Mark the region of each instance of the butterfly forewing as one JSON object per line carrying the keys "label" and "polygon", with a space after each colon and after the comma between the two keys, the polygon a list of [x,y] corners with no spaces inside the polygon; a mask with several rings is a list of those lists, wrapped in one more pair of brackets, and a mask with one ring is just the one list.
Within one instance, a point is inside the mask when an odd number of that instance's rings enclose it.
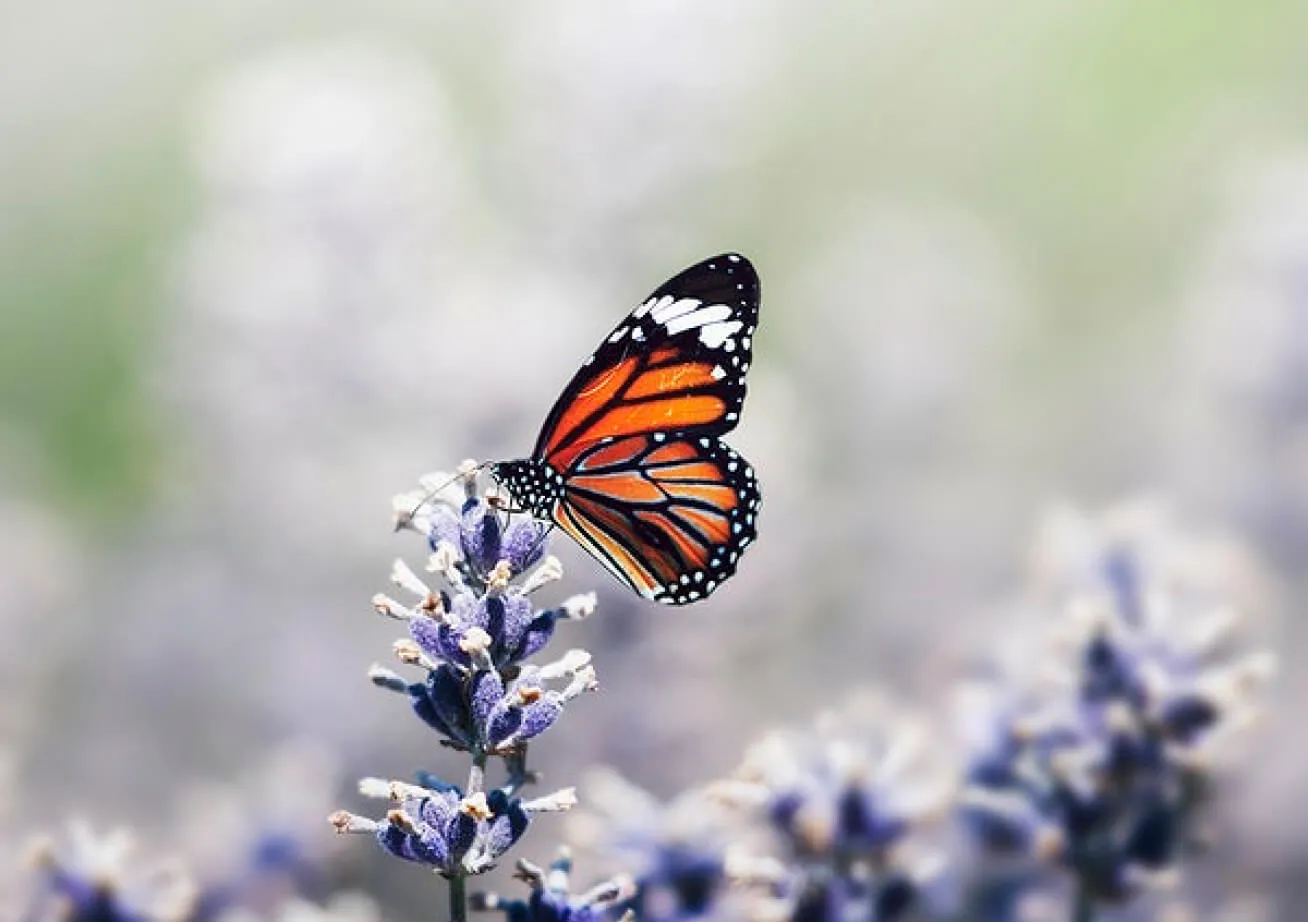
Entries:
{"label": "butterfly forewing", "polygon": [[713,437],[690,438],[660,434],[631,436],[610,442],[596,443],[578,457],[554,513],[555,522],[642,596],[666,603],[682,604],[704,598],[735,571],[740,555],[755,538],[760,496],[752,467],[733,450]]}
{"label": "butterfly forewing", "polygon": [[661,432],[716,436],[733,429],[739,420],[758,318],[759,282],[751,263],[737,254],[724,254],[687,269],[661,286],[607,336],[565,389],[542,427],[534,455],[564,473],[587,446],[602,439]]}

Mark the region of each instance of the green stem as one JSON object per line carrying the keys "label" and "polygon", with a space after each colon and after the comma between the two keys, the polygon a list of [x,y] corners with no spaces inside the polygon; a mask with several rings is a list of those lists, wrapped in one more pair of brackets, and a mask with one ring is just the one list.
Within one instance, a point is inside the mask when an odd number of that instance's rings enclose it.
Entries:
{"label": "green stem", "polygon": [[1094,902],[1089,890],[1084,881],[1077,880],[1072,917],[1072,922],[1094,922]]}
{"label": "green stem", "polygon": [[485,783],[485,769],[487,761],[487,754],[479,749],[473,753],[473,763],[470,770],[469,779],[465,793],[469,795],[483,791]]}
{"label": "green stem", "polygon": [[461,871],[449,878],[449,895],[451,922],[467,922],[468,913],[466,883],[466,877]]}

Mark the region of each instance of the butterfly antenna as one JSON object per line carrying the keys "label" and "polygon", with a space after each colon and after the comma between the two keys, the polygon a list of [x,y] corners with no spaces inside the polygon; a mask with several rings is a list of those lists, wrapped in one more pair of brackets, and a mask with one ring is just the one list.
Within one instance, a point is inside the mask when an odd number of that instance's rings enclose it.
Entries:
{"label": "butterfly antenna", "polygon": [[488,467],[492,462],[483,462],[475,465],[468,461],[460,465],[457,473],[433,487],[429,488],[418,502],[407,511],[396,515],[395,529],[398,530],[411,524],[417,513],[437,495],[451,485],[460,480],[465,480],[472,483],[476,475]]}

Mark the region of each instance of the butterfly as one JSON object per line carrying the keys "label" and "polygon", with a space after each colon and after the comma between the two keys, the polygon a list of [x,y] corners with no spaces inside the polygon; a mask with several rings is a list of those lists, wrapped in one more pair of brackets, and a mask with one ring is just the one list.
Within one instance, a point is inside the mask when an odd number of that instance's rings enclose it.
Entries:
{"label": "butterfly", "polygon": [[740,556],[754,540],[761,496],[753,466],[718,438],[736,427],[744,400],[761,290],[755,269],[745,257],[728,252],[690,267],[660,286],[604,339],[562,392],[542,426],[531,457],[491,464],[491,473],[522,511],[554,523],[643,598],[679,606],[705,598],[735,572]]}

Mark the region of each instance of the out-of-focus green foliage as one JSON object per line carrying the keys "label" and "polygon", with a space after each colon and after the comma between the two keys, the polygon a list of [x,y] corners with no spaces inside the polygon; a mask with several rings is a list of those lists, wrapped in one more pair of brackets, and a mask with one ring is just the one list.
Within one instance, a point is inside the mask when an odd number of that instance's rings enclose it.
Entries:
{"label": "out-of-focus green foliage", "polygon": [[140,386],[141,354],[150,348],[165,292],[161,253],[178,223],[177,160],[160,154],[158,139],[151,139],[154,150],[105,151],[92,176],[68,176],[63,194],[36,201],[20,201],[5,217],[4,235],[9,241],[0,282],[0,408],[31,469],[5,473],[32,478],[30,485],[51,495],[57,504],[112,510],[146,495],[157,444],[152,411]]}

